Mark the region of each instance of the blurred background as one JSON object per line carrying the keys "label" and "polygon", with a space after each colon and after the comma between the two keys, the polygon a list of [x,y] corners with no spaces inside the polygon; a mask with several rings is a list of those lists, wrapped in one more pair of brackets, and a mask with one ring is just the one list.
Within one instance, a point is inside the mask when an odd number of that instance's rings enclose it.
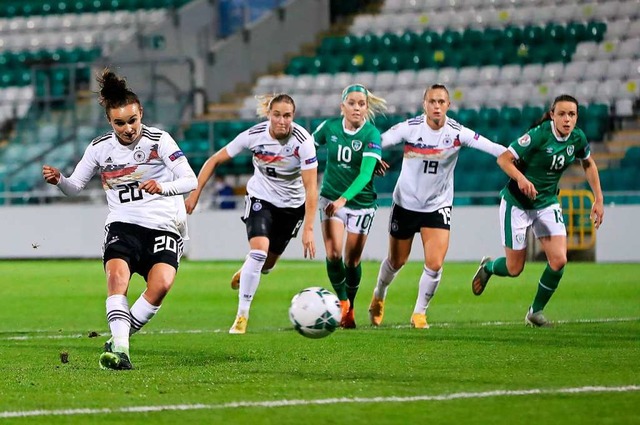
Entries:
{"label": "blurred background", "polygon": [[[450,117],[505,146],[525,132],[559,94],[572,93],[580,102],[578,125],[585,131],[599,168],[607,206],[638,206],[640,199],[640,0],[579,0],[562,4],[549,0],[8,0],[0,2],[0,208],[10,217],[21,217],[20,207],[48,204],[105,205],[104,193],[97,179],[78,198],[67,198],[40,178],[43,162],[61,168],[68,176],[91,140],[110,129],[96,97],[95,76],[106,65],[125,77],[133,90],[140,96],[145,110],[144,124],[161,127],[173,135],[197,173],[207,157],[256,122],[256,94],[285,92],[293,96],[297,104],[296,121],[311,131],[325,118],[338,115],[341,89],[358,81],[389,102],[389,112],[374,121],[381,131],[420,112],[424,87],[436,83],[446,84],[451,94]],[[455,206],[493,206],[499,203],[498,191],[507,181],[491,156],[469,149],[461,152],[455,175]],[[561,187],[569,191],[562,199],[567,227],[575,229],[574,248],[594,251],[595,241],[588,217],[590,203],[583,171],[578,164],[564,174]],[[200,210],[242,209],[245,184],[253,170],[249,154],[242,154],[220,168],[215,183],[209,183]],[[390,206],[390,195],[399,173],[402,151],[394,148],[383,155],[392,166],[387,176],[375,180],[382,206]],[[319,150],[320,170],[324,168],[325,151]]]}

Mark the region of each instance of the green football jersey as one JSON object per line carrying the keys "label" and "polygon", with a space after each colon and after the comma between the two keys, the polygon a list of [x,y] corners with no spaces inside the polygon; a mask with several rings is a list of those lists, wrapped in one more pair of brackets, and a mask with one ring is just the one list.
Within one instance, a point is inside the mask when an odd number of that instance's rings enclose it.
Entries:
{"label": "green football jersey", "polygon": [[[327,163],[321,188],[320,195],[333,201],[339,198],[351,185],[359,174],[363,158],[369,156],[381,160],[381,136],[379,130],[368,121],[353,134],[347,133],[343,127],[343,117],[326,120],[320,124],[313,134],[317,146],[326,145],[327,151]],[[376,200],[377,196],[374,188],[372,177],[363,190],[346,203],[347,207],[354,209],[372,208],[376,206]]]}
{"label": "green football jersey", "polygon": [[564,171],[577,159],[587,159],[590,154],[589,144],[583,131],[576,127],[567,138],[559,137],[552,126],[552,121],[549,120],[532,129],[511,144],[508,149],[517,155],[516,166],[535,187],[538,192],[535,200],[531,200],[520,191],[516,181],[510,180],[501,192],[502,196],[508,201],[523,209],[540,209],[558,202],[558,183]]}

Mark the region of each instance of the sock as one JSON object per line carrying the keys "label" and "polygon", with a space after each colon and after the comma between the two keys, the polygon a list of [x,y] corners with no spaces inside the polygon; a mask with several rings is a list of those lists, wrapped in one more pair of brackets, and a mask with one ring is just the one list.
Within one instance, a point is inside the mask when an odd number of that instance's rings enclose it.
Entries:
{"label": "sock", "polygon": [[413,313],[425,314],[430,301],[434,295],[440,282],[442,274],[442,269],[436,272],[424,266],[422,274],[419,283],[419,288],[418,295]]}
{"label": "sock", "polygon": [[356,265],[358,266],[352,267],[345,267],[346,281],[345,279],[347,296],[350,302],[350,309],[353,309],[355,299],[359,286],[361,280],[362,272],[361,264]]}
{"label": "sock", "polygon": [[131,324],[130,319],[129,307],[127,299],[125,295],[111,295],[106,300],[106,314],[108,323],[111,331],[113,344],[113,351],[129,353],[129,336]]}
{"label": "sock", "polygon": [[130,318],[131,322],[130,335],[132,335],[141,329],[144,325],[150,321],[153,316],[157,313],[161,306],[155,306],[151,304],[145,299],[143,293],[140,296],[130,309]]}
{"label": "sock", "polygon": [[327,274],[334,290],[340,301],[348,300],[346,289],[346,282],[345,267],[341,257],[333,262],[326,258],[326,264]]}
{"label": "sock", "polygon": [[564,267],[557,271],[553,270],[547,262],[545,270],[543,272],[539,282],[537,292],[532,305],[532,312],[534,313],[543,310],[559,284],[559,282],[562,277],[564,271]]}
{"label": "sock", "polygon": [[510,276],[506,264],[506,257],[499,257],[492,261],[489,261],[484,267],[485,271],[491,274],[498,276]]}
{"label": "sock", "polygon": [[237,314],[248,318],[250,306],[259,284],[261,275],[261,271],[267,257],[267,253],[265,251],[252,249],[246,259],[242,267],[241,272],[239,286],[239,297],[238,310]]}
{"label": "sock", "polygon": [[396,269],[392,268],[387,258],[385,258],[381,264],[380,267],[376,286],[374,290],[374,296],[377,298],[385,299],[387,294],[388,287],[396,276],[400,269]]}

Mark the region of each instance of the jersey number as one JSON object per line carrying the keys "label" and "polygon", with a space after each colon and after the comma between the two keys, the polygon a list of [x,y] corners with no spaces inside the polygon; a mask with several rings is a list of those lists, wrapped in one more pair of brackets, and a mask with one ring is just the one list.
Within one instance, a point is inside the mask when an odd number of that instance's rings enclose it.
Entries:
{"label": "jersey number", "polygon": [[564,167],[565,163],[565,159],[564,155],[553,155],[552,162],[551,166],[550,167],[551,170],[562,170]]}
{"label": "jersey number", "polygon": [[344,162],[346,163],[350,163],[352,158],[352,150],[347,146],[338,145],[338,153],[337,157],[338,161]]}
{"label": "jersey number", "polygon": [[266,167],[266,174],[271,177],[277,177],[277,174],[274,167]]}
{"label": "jersey number", "polygon": [[439,165],[438,161],[424,160],[423,161],[424,165],[424,169],[423,171],[424,173],[433,174],[437,174],[438,165]]}
{"label": "jersey number", "polygon": [[450,225],[451,219],[451,207],[446,207],[438,210],[436,211],[442,215],[443,223],[449,225]]}
{"label": "jersey number", "polygon": [[555,219],[556,223],[564,223],[564,220],[562,212],[560,210],[554,209]]}
{"label": "jersey number", "polygon": [[143,199],[143,194],[139,187],[139,182],[131,182],[126,184],[117,185],[116,188],[118,188],[119,199],[121,203],[126,203]]}
{"label": "jersey number", "polygon": [[172,252],[177,253],[177,243],[176,239],[172,238],[171,236],[163,235],[164,236],[159,236],[155,238],[155,242],[154,246],[153,253],[156,253],[160,251],[167,250]]}

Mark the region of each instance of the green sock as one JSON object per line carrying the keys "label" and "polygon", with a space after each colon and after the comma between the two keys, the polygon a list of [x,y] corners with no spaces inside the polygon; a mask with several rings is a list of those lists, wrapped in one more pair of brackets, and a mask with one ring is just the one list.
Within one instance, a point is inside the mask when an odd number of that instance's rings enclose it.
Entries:
{"label": "green sock", "polygon": [[553,270],[548,263],[545,269],[543,272],[539,282],[537,292],[531,307],[533,313],[543,310],[556,289],[562,276],[564,271],[564,267],[558,271]]}
{"label": "green sock", "polygon": [[500,276],[510,276],[506,264],[506,257],[500,257],[488,262],[484,267],[485,271],[493,275]]}
{"label": "green sock", "polygon": [[356,265],[358,266],[352,267],[345,267],[346,277],[346,292],[349,300],[351,304],[351,308],[353,308],[355,299],[359,286],[361,280],[362,272],[361,264]]}
{"label": "green sock", "polygon": [[335,261],[330,261],[327,257],[326,262],[326,267],[328,276],[334,290],[340,301],[348,300],[345,282],[345,267],[341,257]]}

